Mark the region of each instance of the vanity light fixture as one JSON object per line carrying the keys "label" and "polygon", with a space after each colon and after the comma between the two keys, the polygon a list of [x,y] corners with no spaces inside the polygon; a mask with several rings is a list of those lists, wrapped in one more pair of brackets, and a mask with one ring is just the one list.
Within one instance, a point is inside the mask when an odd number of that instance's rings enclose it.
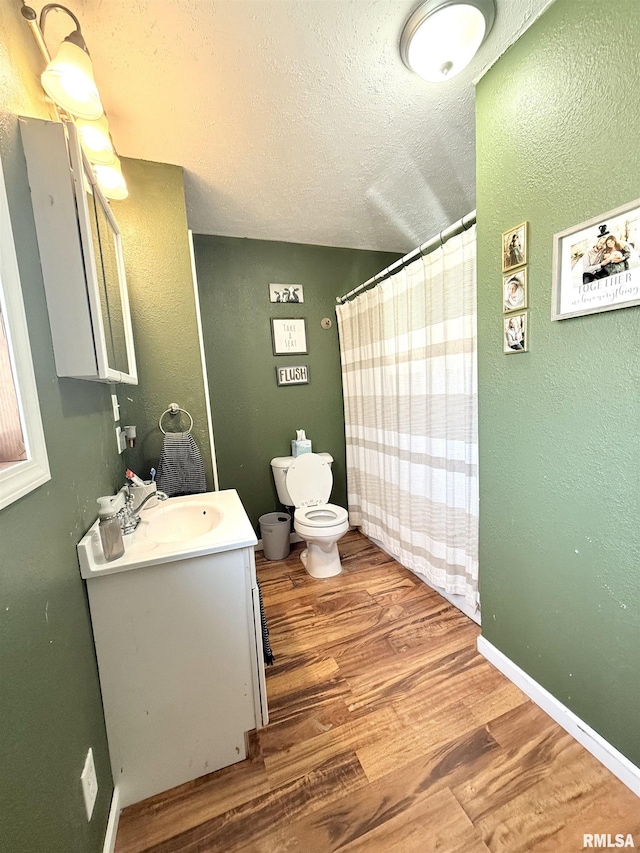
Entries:
{"label": "vanity light fixture", "polygon": [[408,68],[429,82],[443,82],[455,76],[469,64],[491,29],[495,18],[495,0],[427,0],[416,8],[407,21],[401,35],[400,48],[401,57]]}
{"label": "vanity light fixture", "polygon": [[[96,173],[96,177],[105,196],[114,200],[123,200],[128,194],[120,163],[111,140],[108,123],[94,78],[92,64],[78,18],[65,6],[55,3],[48,4],[43,7],[38,21],[36,12],[23,1],[22,14],[28,23],[47,65],[41,76],[42,87],[53,102],[58,119],[71,121],[76,124],[81,144]],[[72,19],[75,29],[63,40],[53,60],[44,40],[45,22],[51,10],[60,10]]]}

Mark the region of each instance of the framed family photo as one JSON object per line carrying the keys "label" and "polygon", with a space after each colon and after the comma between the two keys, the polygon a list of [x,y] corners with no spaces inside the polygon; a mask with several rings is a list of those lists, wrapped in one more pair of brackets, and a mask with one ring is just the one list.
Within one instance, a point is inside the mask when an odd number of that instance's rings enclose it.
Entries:
{"label": "framed family photo", "polygon": [[525,222],[502,233],[502,271],[507,272],[527,263],[527,222]]}
{"label": "framed family photo", "polygon": [[640,198],[632,202],[554,235],[553,242],[553,272],[551,320],[559,320],[633,306],[640,304]]}
{"label": "framed family photo", "polygon": [[509,354],[528,351],[528,342],[527,313],[523,312],[518,314],[513,314],[508,317],[503,318],[503,354]]}
{"label": "framed family photo", "polygon": [[503,313],[511,312],[516,310],[520,310],[528,307],[527,300],[527,279],[526,268],[502,276],[503,286]]}
{"label": "framed family photo", "polygon": [[307,354],[306,327],[304,318],[287,319],[271,318],[272,343],[274,355]]}

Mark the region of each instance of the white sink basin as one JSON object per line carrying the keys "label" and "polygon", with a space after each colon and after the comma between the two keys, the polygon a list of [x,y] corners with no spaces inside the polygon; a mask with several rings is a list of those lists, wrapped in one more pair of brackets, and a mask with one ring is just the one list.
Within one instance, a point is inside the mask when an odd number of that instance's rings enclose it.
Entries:
{"label": "white sink basin", "polygon": [[159,544],[170,543],[191,540],[201,536],[211,531],[220,523],[222,516],[219,511],[206,502],[196,502],[177,504],[167,501],[143,516],[138,530],[152,541]]}
{"label": "white sink basin", "polygon": [[106,561],[101,547],[97,520],[77,545],[81,574],[86,579],[105,575],[255,545],[258,540],[235,490],[227,490],[188,496],[171,498],[141,511],[141,521],[136,531],[124,537],[125,553],[121,558],[110,562]]}

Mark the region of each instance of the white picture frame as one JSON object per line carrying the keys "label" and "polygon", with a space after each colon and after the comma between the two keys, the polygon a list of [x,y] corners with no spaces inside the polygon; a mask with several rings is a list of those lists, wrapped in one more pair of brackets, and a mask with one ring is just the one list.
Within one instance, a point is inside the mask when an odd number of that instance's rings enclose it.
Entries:
{"label": "white picture frame", "polygon": [[503,354],[516,354],[528,351],[529,345],[528,312],[522,310],[522,312],[511,314],[503,317]]}
{"label": "white picture frame", "polygon": [[518,311],[528,308],[527,280],[527,270],[526,266],[502,276],[503,304],[503,313]]}
{"label": "white picture frame", "polygon": [[551,317],[553,321],[640,305],[640,198],[554,235],[553,242],[553,271]]}

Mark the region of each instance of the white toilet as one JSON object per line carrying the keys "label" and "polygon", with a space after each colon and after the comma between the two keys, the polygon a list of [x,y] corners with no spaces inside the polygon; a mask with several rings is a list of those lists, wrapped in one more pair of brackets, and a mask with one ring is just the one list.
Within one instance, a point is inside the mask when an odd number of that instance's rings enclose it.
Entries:
{"label": "white toilet", "polygon": [[276,457],[270,461],[279,499],[283,505],[296,507],[294,517],[294,529],[308,546],[301,554],[301,560],[308,574],[315,578],[326,578],[339,574],[342,570],[337,544],[338,540],[345,534],[349,527],[347,509],[328,503],[332,487],[331,464],[334,460],[329,453],[308,453],[295,457]]}

